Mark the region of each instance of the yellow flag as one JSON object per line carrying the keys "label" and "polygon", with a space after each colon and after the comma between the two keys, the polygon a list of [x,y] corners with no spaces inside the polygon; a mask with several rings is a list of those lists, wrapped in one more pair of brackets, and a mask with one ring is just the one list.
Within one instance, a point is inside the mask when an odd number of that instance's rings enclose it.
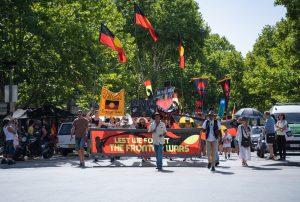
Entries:
{"label": "yellow flag", "polygon": [[123,89],[120,91],[116,93],[109,91],[107,88],[103,87],[101,93],[100,101],[99,106],[99,116],[124,116],[124,108],[125,94],[125,90]]}

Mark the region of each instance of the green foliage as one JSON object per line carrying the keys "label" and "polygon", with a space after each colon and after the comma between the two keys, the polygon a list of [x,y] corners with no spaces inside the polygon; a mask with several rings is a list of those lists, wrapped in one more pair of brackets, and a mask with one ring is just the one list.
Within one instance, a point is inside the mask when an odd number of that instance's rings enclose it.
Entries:
{"label": "green foliage", "polygon": [[[48,103],[65,107],[67,103],[73,100],[81,107],[87,109],[92,101],[98,103],[101,86],[108,86],[113,92],[124,88],[126,92],[126,110],[132,99],[142,99],[146,97],[143,81],[148,78],[152,81],[154,90],[163,85],[165,81],[170,81],[175,86],[185,112],[192,113],[195,108],[195,101],[199,96],[190,78],[206,75],[209,77],[205,103],[205,108],[212,107],[217,108],[219,104],[219,98],[223,96],[222,89],[216,82],[226,76],[232,77],[229,110],[235,102],[239,108],[249,106],[263,110],[276,102],[290,102],[299,101],[299,32],[299,7],[297,1],[276,0],[277,4],[285,5],[288,9],[287,20],[283,20],[273,27],[265,26],[251,53],[244,60],[241,55],[227,39],[216,34],[212,34],[199,13],[199,5],[193,0],[144,0],[136,1],[144,12],[158,34],[158,40],[155,44],[147,30],[135,24],[133,1],[115,0],[92,0],[88,1],[78,0],[42,0],[38,1],[26,0],[20,1],[2,0],[0,10],[0,26],[1,38],[0,55],[2,63],[0,63],[0,97],[3,96],[3,85],[8,82],[8,71],[5,61],[16,61],[13,74],[13,80],[19,87],[19,106],[36,107]],[[100,23],[106,24],[109,28],[122,42],[127,59],[125,64],[119,63],[116,52],[98,42]],[[182,39],[185,51],[185,68],[182,72],[179,67],[178,38]]]}

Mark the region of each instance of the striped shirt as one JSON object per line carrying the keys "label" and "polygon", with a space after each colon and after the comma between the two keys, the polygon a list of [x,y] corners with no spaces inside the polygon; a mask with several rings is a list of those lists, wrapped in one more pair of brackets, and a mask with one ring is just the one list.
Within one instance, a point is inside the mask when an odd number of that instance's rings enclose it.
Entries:
{"label": "striped shirt", "polygon": [[265,125],[265,129],[267,134],[274,133],[275,133],[275,121],[271,116],[266,120]]}

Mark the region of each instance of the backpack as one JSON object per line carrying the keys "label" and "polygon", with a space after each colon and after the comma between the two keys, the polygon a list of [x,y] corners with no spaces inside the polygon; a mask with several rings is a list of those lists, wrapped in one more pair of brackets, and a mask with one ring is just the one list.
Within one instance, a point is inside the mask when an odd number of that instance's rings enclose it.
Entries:
{"label": "backpack", "polygon": [[242,136],[241,145],[244,147],[250,147],[251,145],[251,139],[249,135],[249,138],[244,137],[244,132],[245,130],[243,126],[241,126],[242,130]]}

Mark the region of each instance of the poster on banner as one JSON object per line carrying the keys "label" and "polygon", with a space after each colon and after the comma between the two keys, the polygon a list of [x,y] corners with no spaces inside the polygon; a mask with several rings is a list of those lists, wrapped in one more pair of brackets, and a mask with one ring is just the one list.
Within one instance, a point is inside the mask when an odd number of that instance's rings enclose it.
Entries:
{"label": "poster on banner", "polygon": [[[137,129],[108,129],[90,128],[91,140],[91,144],[92,154],[100,153],[109,155],[130,156],[153,156],[155,155],[153,143],[152,134],[147,132],[147,130]],[[191,129],[168,129],[167,133],[164,139],[164,155],[169,156],[200,156],[200,135],[201,129],[195,128]]]}
{"label": "poster on banner", "polygon": [[124,89],[116,93],[109,91],[107,88],[103,87],[101,93],[101,95],[99,107],[99,116],[124,116],[124,103],[125,93]]}
{"label": "poster on banner", "polygon": [[154,100],[153,99],[149,99],[147,100],[132,100],[131,103],[131,116],[134,117],[140,117],[145,116],[150,117],[155,113],[156,109],[156,104]]}
{"label": "poster on banner", "polygon": [[156,99],[158,100],[166,98],[170,99],[172,98],[173,100],[173,96],[175,89],[175,87],[169,86],[170,87],[165,87],[157,88],[156,93]]}

